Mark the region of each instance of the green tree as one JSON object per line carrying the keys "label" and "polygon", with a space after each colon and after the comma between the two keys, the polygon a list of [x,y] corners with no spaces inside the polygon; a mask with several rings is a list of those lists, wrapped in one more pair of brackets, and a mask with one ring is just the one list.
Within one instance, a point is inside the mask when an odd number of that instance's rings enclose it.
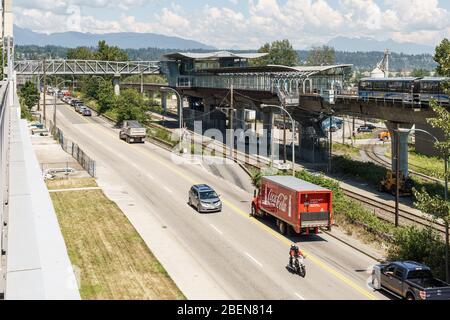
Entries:
{"label": "green tree", "polygon": [[331,65],[335,63],[335,56],[336,56],[334,48],[327,46],[323,46],[319,47],[315,47],[310,53],[307,59],[307,64],[312,66]]}
{"label": "green tree", "polygon": [[130,89],[121,90],[121,94],[115,98],[115,109],[118,116],[117,120],[119,124],[125,120],[137,120],[143,123],[147,123],[148,116],[146,113],[147,107],[141,94],[139,94],[136,90]]}
{"label": "green tree", "polygon": [[444,76],[450,76],[450,40],[446,38],[438,45],[435,52],[434,59],[438,64],[438,66],[436,70],[439,75]]}
{"label": "green tree", "polygon": [[82,85],[81,90],[84,94],[86,97],[91,98],[97,100],[99,99],[99,93],[100,83],[104,81],[105,81],[98,77],[90,77],[84,81]]}
{"label": "green tree", "polygon": [[252,65],[275,65],[294,66],[299,65],[299,58],[297,52],[293,49],[292,44],[286,39],[279,41],[275,41],[271,43],[267,43],[262,46],[258,51],[260,53],[268,53],[268,55],[259,59],[255,59],[252,63]]}
{"label": "green tree", "polygon": [[35,85],[31,81],[27,81],[24,86],[20,89],[20,95],[22,99],[23,102],[29,110],[38,103],[39,99],[39,92]]}
{"label": "green tree", "polygon": [[74,59],[81,60],[94,60],[95,58],[95,54],[93,50],[89,48],[85,47],[77,47],[79,48],[68,49],[67,52],[67,59],[71,59],[76,60]]}
{"label": "green tree", "polygon": [[[423,189],[419,191],[414,189],[414,193],[416,198],[415,206],[425,212],[445,221],[446,231],[445,264],[446,276],[447,282],[450,281],[449,250],[450,203],[447,196],[448,182],[448,172],[446,172],[446,186],[445,199],[438,195],[431,195]],[[427,120],[433,127],[442,130],[447,139],[435,143],[436,148],[440,150],[443,155],[446,167],[448,167],[448,160],[450,153],[450,111],[446,108],[433,101],[430,104],[436,116]],[[450,76],[450,43],[448,39],[444,39],[436,49],[436,53],[434,57],[435,61],[438,62],[437,72],[443,76]]]}
{"label": "green tree", "polygon": [[98,42],[98,47],[96,52],[95,53],[95,57],[97,60],[106,61],[127,61],[128,57],[127,53],[123,50],[116,46],[110,46],[106,43],[107,42],[103,40]]}
{"label": "green tree", "polygon": [[430,71],[423,69],[415,69],[411,72],[411,76],[414,77],[425,77],[430,76]]}
{"label": "green tree", "polygon": [[114,107],[115,103],[115,97],[112,83],[109,81],[103,81],[103,80],[99,82],[97,94],[97,98],[99,106],[99,114],[102,114]]}

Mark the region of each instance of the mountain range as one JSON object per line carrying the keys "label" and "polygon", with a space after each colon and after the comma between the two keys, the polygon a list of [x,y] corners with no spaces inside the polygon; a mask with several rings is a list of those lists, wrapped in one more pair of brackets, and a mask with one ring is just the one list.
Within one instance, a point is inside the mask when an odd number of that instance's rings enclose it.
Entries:
{"label": "mountain range", "polygon": [[434,54],[435,48],[431,46],[408,42],[401,43],[390,39],[384,41],[380,41],[370,38],[358,38],[336,37],[329,41],[326,45],[333,47],[338,51],[355,52],[359,52],[382,51],[388,49],[392,52],[408,54]]}
{"label": "mountain range", "polygon": [[[169,49],[188,50],[192,49],[211,50],[217,50],[215,47],[192,40],[152,33],[146,33],[126,32],[99,34],[75,32],[66,32],[47,34],[36,32],[16,26],[14,26],[14,31],[15,43],[19,45],[34,45],[41,46],[50,45],[71,48],[82,46],[95,47],[99,40],[105,40],[108,44],[117,46],[126,49],[137,49],[150,48]],[[336,37],[329,41],[327,45],[334,47],[336,51],[355,52],[364,52],[383,51],[388,48],[391,52],[409,54],[434,54],[434,47],[415,43],[400,43],[390,39],[385,41],[380,41],[369,38],[358,38]]]}
{"label": "mountain range", "polygon": [[124,48],[137,49],[155,47],[155,48],[170,49],[176,48],[182,50],[194,49],[215,50],[215,48],[196,41],[176,37],[172,37],[151,33],[143,33],[127,32],[99,34],[75,32],[66,32],[47,34],[35,32],[31,30],[14,26],[14,33],[15,43],[19,45],[35,45],[40,46],[51,45],[72,48],[81,46],[92,47],[96,47],[99,40],[105,40],[108,44]]}

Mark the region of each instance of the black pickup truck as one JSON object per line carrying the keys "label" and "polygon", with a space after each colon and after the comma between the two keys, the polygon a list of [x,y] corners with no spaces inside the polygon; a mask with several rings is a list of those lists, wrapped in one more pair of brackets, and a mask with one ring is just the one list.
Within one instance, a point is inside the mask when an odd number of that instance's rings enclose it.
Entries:
{"label": "black pickup truck", "polygon": [[384,264],[375,265],[372,272],[372,284],[375,290],[386,290],[404,299],[411,300],[450,300],[450,285],[440,280],[434,278],[429,267],[416,262],[407,261],[405,262],[395,262]]}

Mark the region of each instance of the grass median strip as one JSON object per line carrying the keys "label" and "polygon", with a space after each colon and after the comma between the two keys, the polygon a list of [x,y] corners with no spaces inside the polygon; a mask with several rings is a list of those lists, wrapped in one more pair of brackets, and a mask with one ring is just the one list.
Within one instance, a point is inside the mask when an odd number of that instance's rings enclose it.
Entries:
{"label": "grass median strip", "polygon": [[[163,300],[186,299],[162,266],[148,248],[140,236],[116,204],[108,199],[101,190],[81,190],[56,193],[50,193],[53,202],[72,263],[78,271],[81,282],[80,291],[82,298],[87,300],[104,299],[124,300],[131,299],[154,299]],[[56,181],[46,182],[50,188],[62,189],[60,183]],[[78,181],[66,184],[79,185]]]}
{"label": "grass median strip", "polygon": [[91,178],[78,178],[76,179],[65,179],[47,180],[47,186],[48,190],[57,190],[68,189],[89,188],[93,188],[98,187],[96,182],[95,179]]}

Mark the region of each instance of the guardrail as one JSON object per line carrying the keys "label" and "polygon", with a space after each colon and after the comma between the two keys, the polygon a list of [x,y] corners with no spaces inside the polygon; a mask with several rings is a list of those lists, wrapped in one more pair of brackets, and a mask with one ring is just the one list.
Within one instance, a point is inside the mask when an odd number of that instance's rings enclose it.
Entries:
{"label": "guardrail", "polygon": [[6,228],[8,221],[9,191],[9,166],[8,162],[9,154],[9,106],[8,108],[9,103],[7,94],[9,90],[9,85],[7,81],[1,81],[0,84],[0,159],[1,163],[0,184],[0,265],[0,298],[1,300],[4,296],[6,285],[6,266],[7,228]]}

